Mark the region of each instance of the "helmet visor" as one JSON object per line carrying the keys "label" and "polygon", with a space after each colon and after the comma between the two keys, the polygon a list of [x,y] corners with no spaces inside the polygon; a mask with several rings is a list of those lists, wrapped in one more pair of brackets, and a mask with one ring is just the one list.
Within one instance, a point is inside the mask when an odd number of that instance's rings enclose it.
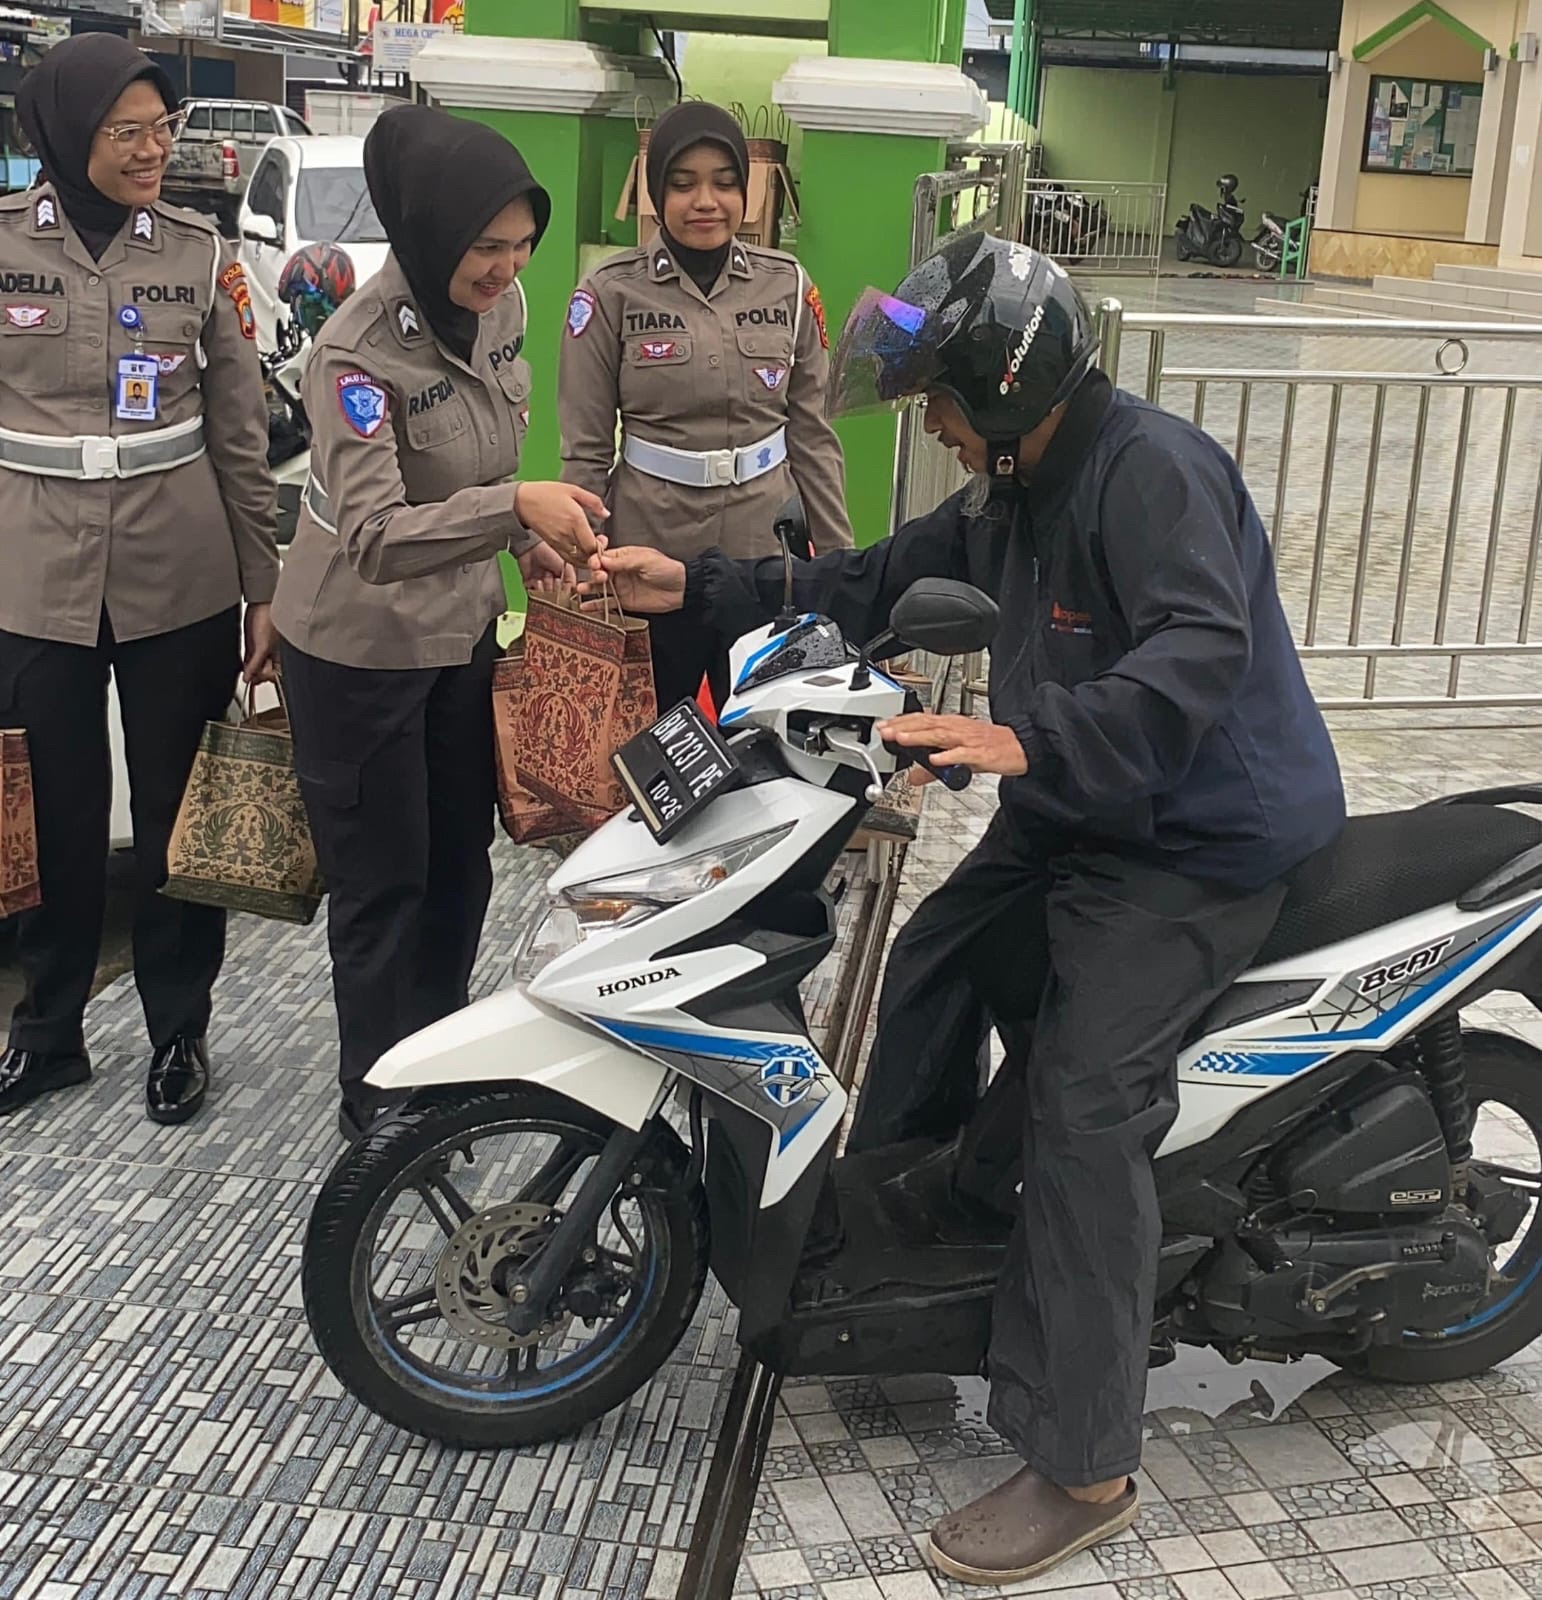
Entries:
{"label": "helmet visor", "polygon": [[827,407],[830,418],[896,409],[911,397],[921,394],[936,383],[944,369],[941,350],[945,331],[934,313],[871,287],[863,292],[847,319],[832,359]]}

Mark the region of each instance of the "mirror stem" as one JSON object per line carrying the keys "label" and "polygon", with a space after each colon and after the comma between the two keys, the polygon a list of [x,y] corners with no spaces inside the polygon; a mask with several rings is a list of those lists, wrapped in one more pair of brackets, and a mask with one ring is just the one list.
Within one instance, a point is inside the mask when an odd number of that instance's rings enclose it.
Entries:
{"label": "mirror stem", "polygon": [[862,651],[850,685],[851,690],[862,690],[871,686],[871,663],[878,650],[895,641],[897,636],[892,629],[886,629],[865,646]]}

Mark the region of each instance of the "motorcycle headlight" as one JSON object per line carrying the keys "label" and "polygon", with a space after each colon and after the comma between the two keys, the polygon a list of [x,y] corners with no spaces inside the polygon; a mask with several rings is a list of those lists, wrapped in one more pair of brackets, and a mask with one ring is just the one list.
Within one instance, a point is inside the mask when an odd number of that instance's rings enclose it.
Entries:
{"label": "motorcycle headlight", "polygon": [[643,921],[722,883],[783,841],[793,829],[791,824],[662,865],[588,881],[565,890],[522,938],[514,959],[515,981],[532,982],[549,964],[596,933],[616,931]]}

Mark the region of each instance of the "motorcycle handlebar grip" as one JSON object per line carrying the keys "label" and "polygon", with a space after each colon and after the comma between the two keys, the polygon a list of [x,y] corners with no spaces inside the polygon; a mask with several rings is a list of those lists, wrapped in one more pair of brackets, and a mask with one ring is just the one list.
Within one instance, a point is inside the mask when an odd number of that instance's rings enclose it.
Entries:
{"label": "motorcycle handlebar grip", "polygon": [[970,786],[973,776],[972,770],[965,766],[936,767],[927,752],[884,741],[884,748],[890,754],[900,759],[902,766],[912,763],[919,764],[932,773],[952,792],[961,792]]}

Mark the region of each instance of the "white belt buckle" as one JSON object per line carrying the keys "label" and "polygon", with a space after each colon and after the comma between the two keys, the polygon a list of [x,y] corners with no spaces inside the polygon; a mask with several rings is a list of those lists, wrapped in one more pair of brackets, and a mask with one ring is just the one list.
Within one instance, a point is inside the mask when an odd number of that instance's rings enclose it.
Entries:
{"label": "white belt buckle", "polygon": [[87,481],[96,481],[121,476],[117,440],[109,436],[84,436],[80,441],[81,450],[82,478]]}
{"label": "white belt buckle", "polygon": [[731,449],[704,453],[708,470],[708,482],[710,486],[725,487],[734,485],[737,481],[737,471],[736,452]]}

